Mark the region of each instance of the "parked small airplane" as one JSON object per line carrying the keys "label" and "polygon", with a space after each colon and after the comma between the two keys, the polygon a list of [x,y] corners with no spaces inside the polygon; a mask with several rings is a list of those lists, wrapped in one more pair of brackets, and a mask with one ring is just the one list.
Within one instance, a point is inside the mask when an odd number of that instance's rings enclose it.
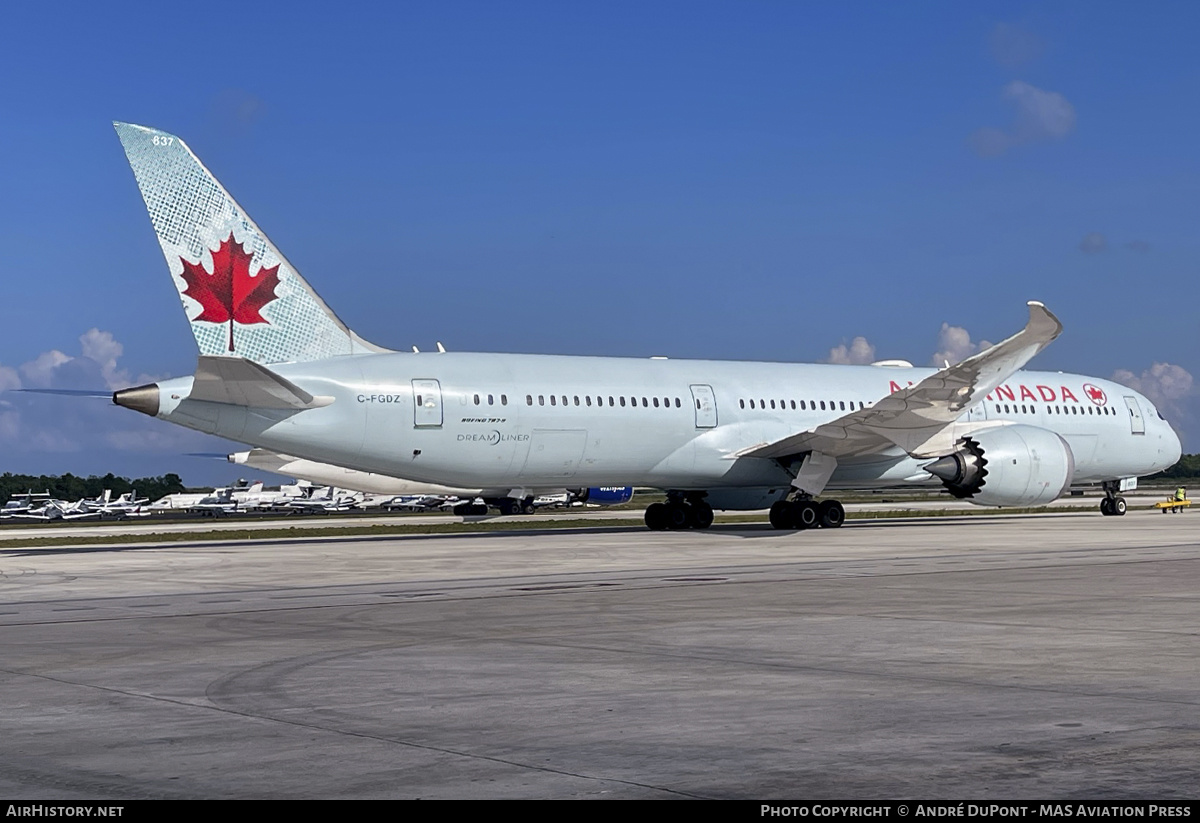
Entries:
{"label": "parked small airplane", "polygon": [[512,488],[456,488],[349,469],[259,449],[228,454],[229,462],[321,484],[337,485],[367,493],[397,496],[388,505],[394,508],[428,510],[451,505],[461,514],[486,514],[488,507],[497,509],[502,514],[531,513],[538,508],[550,505],[567,505],[576,501],[608,506],[628,502],[633,493],[632,487],[536,490],[520,498],[515,497]]}
{"label": "parked small airplane", "polygon": [[1115,382],[1074,374],[1020,370],[1063,330],[1059,320],[1039,302],[1029,302],[1026,327],[993,347],[944,369],[494,354],[393,352],[362,339],[341,321],[178,137],[154,129],[117,122],[118,131],[201,355],[194,375],[117,391],[114,403],[161,419],[275,452],[365,472],[460,488],[505,490],[515,502],[535,489],[636,484],[666,489],[668,501],[650,504],[644,517],[649,528],[708,528],[715,509],[769,508],[776,528],[839,527],[846,513],[837,499],[816,499],[828,490],[904,485],[943,486],[956,496],[984,506],[1033,506],[1049,503],[1073,484],[1102,484],[1104,515],[1125,513],[1121,492],[1140,476],[1167,468],[1180,458],[1180,440],[1148,398]]}

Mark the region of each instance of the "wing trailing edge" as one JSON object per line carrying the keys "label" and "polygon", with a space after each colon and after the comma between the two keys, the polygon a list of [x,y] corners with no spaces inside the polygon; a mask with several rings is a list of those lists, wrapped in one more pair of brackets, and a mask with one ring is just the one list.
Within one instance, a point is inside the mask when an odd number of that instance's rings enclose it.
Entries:
{"label": "wing trailing edge", "polygon": [[951,450],[957,437],[954,424],[964,412],[977,404],[1041,351],[1062,332],[1062,324],[1041,302],[1030,301],[1028,322],[1021,331],[1003,341],[956,364],[940,370],[911,387],[890,394],[868,408],[858,410],[808,431],[739,452],[736,456],[782,459],[813,452],[842,457],[871,453],[897,446],[913,456],[936,456]]}

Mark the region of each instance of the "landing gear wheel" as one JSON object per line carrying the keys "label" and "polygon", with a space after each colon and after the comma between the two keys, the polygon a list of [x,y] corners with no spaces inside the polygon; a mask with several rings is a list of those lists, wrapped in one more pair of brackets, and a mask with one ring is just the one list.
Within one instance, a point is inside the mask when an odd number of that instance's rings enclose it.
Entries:
{"label": "landing gear wheel", "polygon": [[784,530],[795,528],[792,513],[792,504],[787,501],[777,501],[770,506],[769,517],[769,522],[775,529]]}
{"label": "landing gear wheel", "polygon": [[817,525],[819,516],[818,506],[814,501],[808,500],[802,500],[794,503],[793,507],[795,527],[801,529],[813,528]]}
{"label": "landing gear wheel", "polygon": [[668,508],[666,504],[662,503],[653,503],[646,508],[644,519],[646,526],[651,530],[657,531],[666,530],[668,527]]}
{"label": "landing gear wheel", "polygon": [[691,519],[691,513],[687,504],[677,503],[666,503],[667,513],[667,528],[673,530],[683,530],[689,527]]}
{"label": "landing gear wheel", "polygon": [[1127,508],[1126,500],[1122,497],[1115,497],[1110,508],[1113,515],[1118,516],[1122,516],[1126,514]]}
{"label": "landing gear wheel", "polygon": [[1112,507],[1112,498],[1104,497],[1100,503],[1100,510],[1103,516],[1110,516],[1113,514]]}
{"label": "landing gear wheel", "polygon": [[691,518],[693,528],[700,529],[707,529],[713,524],[714,514],[712,507],[705,503],[700,501],[695,503],[691,504]]}
{"label": "landing gear wheel", "polygon": [[819,525],[824,528],[839,528],[845,522],[845,511],[843,506],[839,501],[833,500],[828,500],[820,503],[818,509]]}

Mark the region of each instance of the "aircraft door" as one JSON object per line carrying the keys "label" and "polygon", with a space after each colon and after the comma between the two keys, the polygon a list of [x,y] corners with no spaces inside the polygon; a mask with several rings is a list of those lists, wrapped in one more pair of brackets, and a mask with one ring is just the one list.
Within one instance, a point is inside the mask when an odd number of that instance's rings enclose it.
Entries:
{"label": "aircraft door", "polygon": [[695,424],[697,428],[711,428],[717,426],[717,409],[713,389],[708,385],[699,384],[690,386],[694,402],[695,416]]}
{"label": "aircraft door", "polygon": [[983,421],[987,421],[987,401],[985,400],[971,407],[967,413],[967,420],[970,422]]}
{"label": "aircraft door", "polygon": [[1125,396],[1124,400],[1130,414],[1131,429],[1133,434],[1138,435],[1145,435],[1145,426],[1139,405],[1136,398],[1132,396]]}
{"label": "aircraft door", "polygon": [[439,380],[430,379],[412,379],[412,386],[414,401],[414,427],[424,428],[441,427],[443,423],[442,397]]}

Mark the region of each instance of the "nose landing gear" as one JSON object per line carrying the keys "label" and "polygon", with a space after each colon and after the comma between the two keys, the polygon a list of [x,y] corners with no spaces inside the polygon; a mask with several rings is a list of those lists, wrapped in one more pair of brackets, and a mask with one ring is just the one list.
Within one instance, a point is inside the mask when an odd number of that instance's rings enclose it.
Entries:
{"label": "nose landing gear", "polygon": [[1127,503],[1125,499],[1118,494],[1119,490],[1119,481],[1107,481],[1102,484],[1106,497],[1100,502],[1100,510],[1103,515],[1108,516],[1122,516],[1126,514],[1127,508]]}

